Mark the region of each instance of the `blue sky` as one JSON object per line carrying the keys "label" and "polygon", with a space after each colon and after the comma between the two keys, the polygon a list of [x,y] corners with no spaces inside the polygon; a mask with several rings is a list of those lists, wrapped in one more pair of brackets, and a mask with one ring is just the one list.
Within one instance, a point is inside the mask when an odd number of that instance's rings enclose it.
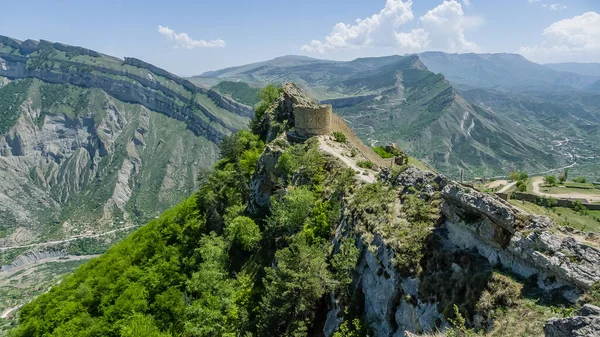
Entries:
{"label": "blue sky", "polygon": [[358,57],[409,53],[431,50],[451,52],[518,52],[537,62],[600,62],[600,0],[337,0],[313,0],[291,1],[287,0],[171,1],[83,1],[79,0],[47,1],[3,0],[1,6],[0,34],[20,39],[43,39],[81,46],[119,57],[130,56],[137,57],[180,75],[192,75],[225,67],[260,61],[284,55],[297,54],[329,59],[348,60]]}

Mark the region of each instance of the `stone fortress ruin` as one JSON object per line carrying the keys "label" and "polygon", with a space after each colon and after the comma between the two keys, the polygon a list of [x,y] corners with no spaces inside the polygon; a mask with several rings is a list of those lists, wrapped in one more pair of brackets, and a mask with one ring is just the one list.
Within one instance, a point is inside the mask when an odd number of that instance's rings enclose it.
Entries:
{"label": "stone fortress ruin", "polygon": [[328,104],[326,105],[294,105],[294,118],[295,132],[297,136],[305,138],[320,135],[325,135],[332,132],[332,106]]}

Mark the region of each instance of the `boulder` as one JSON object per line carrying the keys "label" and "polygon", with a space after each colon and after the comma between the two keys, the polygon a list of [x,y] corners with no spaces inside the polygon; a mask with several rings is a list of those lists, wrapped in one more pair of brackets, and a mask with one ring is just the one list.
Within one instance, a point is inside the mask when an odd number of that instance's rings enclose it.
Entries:
{"label": "boulder", "polygon": [[585,337],[600,336],[600,308],[587,304],[582,307],[580,311],[580,316],[569,317],[567,318],[554,318],[547,321],[544,327],[544,332],[546,337]]}

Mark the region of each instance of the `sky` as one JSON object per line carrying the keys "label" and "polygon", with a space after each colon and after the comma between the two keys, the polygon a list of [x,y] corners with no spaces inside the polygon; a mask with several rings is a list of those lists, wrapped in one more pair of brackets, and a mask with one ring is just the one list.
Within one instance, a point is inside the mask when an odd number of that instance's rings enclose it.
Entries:
{"label": "sky", "polygon": [[19,39],[42,39],[80,46],[118,57],[136,57],[182,76],[196,75],[210,70],[262,61],[285,55],[304,55],[317,58],[340,60],[427,51],[495,53],[519,53],[537,63],[570,62],[600,62],[600,0],[386,0],[216,0],[144,0],[115,1],[75,0],[0,0],[0,8],[3,14],[0,23],[0,34]]}

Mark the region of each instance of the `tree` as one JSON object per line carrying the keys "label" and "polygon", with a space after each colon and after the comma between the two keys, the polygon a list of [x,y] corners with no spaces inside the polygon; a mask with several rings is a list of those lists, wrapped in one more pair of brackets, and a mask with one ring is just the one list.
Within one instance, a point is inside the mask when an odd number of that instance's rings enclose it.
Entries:
{"label": "tree", "polygon": [[526,192],[527,188],[527,186],[522,180],[518,180],[516,186],[518,191],[521,192]]}
{"label": "tree", "polygon": [[569,169],[567,168],[565,169],[564,169],[563,173],[559,175],[558,180],[559,180],[561,184],[565,182],[568,178],[568,173]]}
{"label": "tree", "polygon": [[331,281],[331,277],[326,260],[327,248],[324,244],[309,245],[301,236],[295,236],[289,246],[276,252],[275,257],[276,265],[265,268],[266,275],[263,281],[265,288],[264,293],[260,302],[257,331],[259,336],[282,336],[305,335],[315,317],[315,307],[323,295],[327,293]]}
{"label": "tree", "polygon": [[258,226],[251,218],[244,216],[238,216],[230,222],[226,224],[225,231],[225,236],[232,244],[241,248],[242,250],[249,251],[256,249],[261,239],[261,234]]}
{"label": "tree", "polygon": [[276,239],[279,237],[292,235],[298,232],[304,228],[304,224],[309,220],[309,216],[314,207],[315,201],[314,193],[305,187],[293,188],[280,200],[273,198],[271,207],[272,211],[272,215],[267,220],[267,229],[270,239]]}
{"label": "tree", "polygon": [[523,181],[527,179],[528,178],[528,174],[526,173],[527,172],[514,170],[509,173],[509,180],[515,181],[519,181],[519,180]]}
{"label": "tree", "polygon": [[186,290],[193,300],[186,308],[185,336],[234,336],[239,322],[238,315],[239,311],[235,302],[236,288],[235,280],[229,278],[226,265],[228,259],[225,240],[214,233],[203,236],[198,244],[198,252],[202,261],[198,269],[186,283]]}
{"label": "tree", "polygon": [[549,175],[544,178],[544,181],[547,186],[556,186],[557,182],[557,178],[553,175]]}
{"label": "tree", "polygon": [[586,178],[582,176],[577,176],[579,177],[572,178],[573,182],[579,183],[583,183],[582,184],[586,183]]}

